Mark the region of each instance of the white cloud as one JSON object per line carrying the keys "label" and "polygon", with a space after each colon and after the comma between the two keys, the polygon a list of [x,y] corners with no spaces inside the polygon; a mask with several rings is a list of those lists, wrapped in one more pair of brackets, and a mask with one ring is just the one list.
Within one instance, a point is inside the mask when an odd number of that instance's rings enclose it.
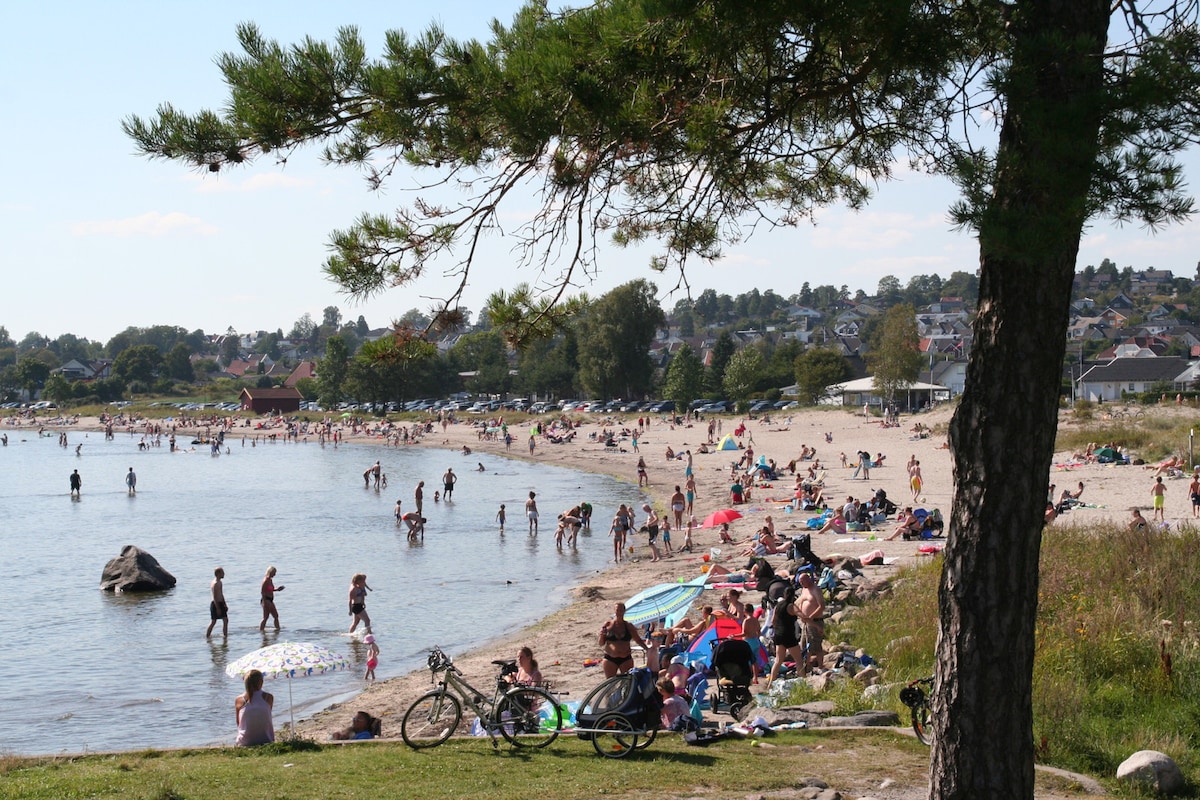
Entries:
{"label": "white cloud", "polygon": [[71,224],[71,233],[75,236],[104,236],[124,238],[137,237],[160,237],[180,234],[208,236],[214,235],[219,231],[216,227],[198,218],[178,212],[163,214],[159,212],[150,212],[138,216],[121,219],[84,221]]}
{"label": "white cloud", "polygon": [[201,193],[247,193],[280,189],[306,188],[312,185],[310,181],[279,173],[255,173],[242,180],[237,180],[228,175],[207,176],[195,174],[184,176],[184,180],[195,185],[196,190]]}
{"label": "white cloud", "polygon": [[820,220],[812,230],[811,239],[813,246],[843,250],[865,250],[890,249],[912,244],[921,231],[945,231],[949,226],[943,214],[917,215],[899,212],[866,212],[858,213],[848,212],[835,214]]}

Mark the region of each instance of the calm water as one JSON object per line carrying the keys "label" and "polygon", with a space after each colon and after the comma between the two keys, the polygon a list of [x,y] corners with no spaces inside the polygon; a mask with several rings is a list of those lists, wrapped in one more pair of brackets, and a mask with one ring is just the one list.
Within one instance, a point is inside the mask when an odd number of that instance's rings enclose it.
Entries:
{"label": "calm water", "polygon": [[[0,516],[5,544],[0,573],[0,629],[5,633],[4,680],[0,682],[0,752],[31,754],[233,742],[233,699],[242,687],[223,672],[227,663],[266,644],[288,640],[320,643],[353,659],[353,670],[291,681],[297,718],[362,688],[363,645],[347,636],[346,592],[351,574],[365,571],[372,589],[367,606],[382,653],[377,675],[382,680],[423,666],[426,648],[436,643],[457,654],[527,623],[566,603],[568,586],[604,566],[610,551],[603,526],[581,537],[577,551],[557,552],[549,519],[582,499],[594,503],[597,520],[607,520],[618,502],[638,501],[637,490],[622,482],[554,467],[436,450],[398,450],[367,445],[245,444],[230,438],[231,454],[212,457],[206,448],[171,454],[165,446],[140,453],[128,434],[106,443],[99,433],[70,432],[68,449],[33,431],[8,430],[9,446],[0,449]],[[148,551],[179,580],[175,589],[161,594],[124,596],[99,591],[101,569],[128,543]],[[397,498],[411,509],[413,486],[426,480],[425,509],[429,522],[424,542],[413,544],[395,527],[391,511]],[[223,565],[230,618],[229,640],[204,640],[212,569]],[[258,586],[267,565],[277,565],[282,633],[259,634]],[[537,490],[543,525],[541,538],[528,538],[522,505],[530,490]],[[447,466],[461,474],[453,504],[431,502]],[[382,493],[363,488],[361,473],[379,458],[391,483]],[[276,697],[277,727],[287,720],[287,681],[267,682]],[[68,476],[73,468],[84,478],[81,500],[69,498]],[[122,479],[131,465],[139,476],[137,496],[128,497]],[[501,538],[494,521],[500,502],[508,506],[508,532]]]}

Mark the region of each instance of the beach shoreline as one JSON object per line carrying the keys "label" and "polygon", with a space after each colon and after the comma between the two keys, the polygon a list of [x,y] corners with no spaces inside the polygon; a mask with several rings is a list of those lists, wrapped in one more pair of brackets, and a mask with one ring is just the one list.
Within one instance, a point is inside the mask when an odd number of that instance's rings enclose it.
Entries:
{"label": "beach shoreline", "polygon": [[[904,417],[898,427],[882,427],[880,417],[864,416],[861,409],[810,409],[776,413],[768,419],[719,418],[723,435],[743,421],[748,428],[739,441],[783,466],[799,456],[802,446],[816,447],[830,504],[844,502],[848,494],[864,500],[881,487],[901,507],[913,502],[905,462],[919,459],[924,485],[917,504],[950,515],[952,464],[944,433],[954,407],[945,405],[930,412]],[[569,699],[579,700],[603,678],[599,668],[583,665],[599,657],[598,629],[610,617],[613,604],[657,583],[691,579],[700,573],[701,554],[717,546],[719,564],[736,569],[746,563],[738,547],[720,545],[713,530],[695,532],[696,552],[651,562],[644,536],[634,535],[636,559],[584,576],[569,591],[568,604],[519,629],[492,637],[463,654],[445,646],[470,681],[481,687],[496,672],[491,660],[513,658],[521,645],[532,647],[545,678]],[[461,420],[420,439],[415,445],[462,458],[461,488],[470,491],[471,455],[478,453],[558,465],[583,472],[608,475],[630,483],[630,503],[638,499],[636,464],[640,455],[646,460],[650,486],[645,488],[660,515],[670,514],[670,494],[684,483],[684,462],[665,458],[667,446],[677,453],[692,449],[697,490],[695,513],[697,519],[728,505],[729,467],[744,450],[699,454],[699,444],[707,440],[706,419],[693,425],[672,425],[666,417],[650,416],[635,453],[628,437],[611,449],[588,437],[604,428],[603,420],[584,418],[572,443],[540,443],[531,456],[527,448],[528,424],[511,428],[516,441],[508,451],[502,441],[481,440],[474,424],[483,420],[465,414]],[[1054,524],[1126,519],[1128,505],[1149,506],[1151,477],[1139,468],[1074,463],[1060,453],[1049,479],[1064,488],[1082,480],[1086,486],[1084,498],[1098,507],[1078,509]],[[322,741],[344,726],[352,711],[364,710],[382,719],[384,737],[398,737],[400,721],[410,702],[431,686],[428,671],[421,670],[368,685],[352,699],[321,709],[297,722],[297,733]],[[772,486],[757,488],[730,529],[736,541],[746,540],[770,515],[784,538],[803,532],[810,513],[787,513],[782,504],[790,497],[793,478],[787,473]],[[857,556],[876,549],[901,563],[919,558],[919,542],[883,541],[892,528],[890,521],[871,541],[862,536],[813,535],[813,549],[820,557]],[[852,466],[859,450],[885,455],[885,466],[872,471],[869,479],[853,479],[853,467],[842,467],[841,452]],[[541,539],[553,538],[555,516],[574,502],[540,497]],[[1191,518],[1185,484],[1169,483],[1168,520]],[[596,508],[589,547],[606,546],[612,509]],[[527,536],[523,509],[510,509],[507,536]],[[384,444],[384,439],[361,433],[345,435],[342,442]],[[638,415],[624,414],[609,429],[638,429]],[[84,418],[66,430],[104,430],[96,418]],[[883,579],[895,569],[891,566],[865,568],[868,579]],[[934,431],[921,439],[911,429],[916,421]],[[428,497],[438,482],[433,475],[426,477]],[[393,487],[407,497],[412,487]],[[684,537],[678,531],[672,541],[677,547]],[[749,591],[746,600],[757,601],[758,593]],[[637,663],[645,663],[640,651],[635,648]],[[234,428],[237,436],[252,429]],[[798,461],[798,471],[810,463]]]}

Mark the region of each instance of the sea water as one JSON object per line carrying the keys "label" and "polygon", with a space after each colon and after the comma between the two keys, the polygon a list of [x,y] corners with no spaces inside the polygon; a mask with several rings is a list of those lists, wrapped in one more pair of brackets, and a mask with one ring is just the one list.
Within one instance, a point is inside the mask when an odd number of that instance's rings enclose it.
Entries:
{"label": "sea water", "polygon": [[[267,681],[274,696],[277,728],[289,719],[289,698],[297,720],[363,688],[366,654],[359,637],[350,637],[347,592],[351,575],[364,571],[372,590],[366,604],[381,653],[377,677],[385,679],[423,667],[429,646],[438,645],[454,655],[523,626],[568,602],[567,588],[604,567],[611,553],[606,525],[618,503],[641,502],[637,488],[614,479],[487,454],[361,444],[275,443],[234,434],[218,456],[205,445],[138,449],[136,437],[69,430],[65,449],[54,434],[6,428],[9,444],[0,449],[0,535],[4,542],[0,574],[0,629],[4,635],[0,687],[0,752],[31,754],[233,743],[233,701],[242,683],[224,674],[227,663],[276,641],[319,643],[351,659],[351,669],[318,676]],[[179,581],[173,590],[149,594],[116,594],[99,591],[102,567],[130,543],[150,553]],[[556,549],[553,537],[555,515],[581,501],[595,505],[595,530],[581,534],[577,548]],[[205,639],[213,568],[224,567],[230,636]],[[282,632],[260,633],[259,585],[268,566],[275,565]],[[416,481],[424,480],[425,537],[412,543],[393,520],[396,499],[411,511]],[[542,516],[540,537],[529,537],[523,504],[533,490]],[[364,488],[362,473],[379,458],[390,483],[386,489]],[[460,476],[451,502],[432,501],[447,467]],[[84,484],[78,500],[69,495],[68,475],[77,468]],[[138,476],[136,495],[128,495],[124,480],[131,465]],[[503,537],[495,518],[501,502],[506,505],[507,525]]]}

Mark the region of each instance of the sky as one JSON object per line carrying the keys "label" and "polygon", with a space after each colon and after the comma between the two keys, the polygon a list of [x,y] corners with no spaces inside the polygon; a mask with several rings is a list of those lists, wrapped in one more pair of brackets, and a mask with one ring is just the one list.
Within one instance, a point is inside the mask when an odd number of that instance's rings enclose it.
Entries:
{"label": "sky", "polygon": [[[362,2],[212,2],[196,5],[122,0],[117,3],[9,3],[0,17],[0,98],[7,124],[0,126],[0,234],[5,292],[0,293],[0,322],[17,341],[33,330],[54,339],[64,333],[103,342],[130,326],[174,325],[211,332],[289,329],[306,312],[319,322],[326,306],[337,306],[346,320],[363,316],[372,328],[385,326],[412,308],[425,310],[452,290],[453,281],[436,268],[415,284],[357,303],[323,275],[329,231],[347,227],[364,211],[385,212],[411,200],[418,176],[401,174],[379,194],[370,192],[358,171],[323,165],[315,148],[299,152],[282,166],[265,157],[249,167],[202,175],[182,164],[140,158],[119,124],[132,113],[148,118],[163,101],[187,112],[222,108],[227,94],[214,57],[237,49],[236,24],[254,21],[266,37],[291,45],[306,36],[329,41],[344,24],[358,26],[370,58],[379,56],[386,29],[419,32],[436,19],[453,38],[485,38],[491,17],[507,23],[520,4],[514,0],[445,0],[437,4]],[[713,263],[694,261],[688,271],[693,296],[708,288],[735,296],[753,288],[791,296],[806,282],[874,292],[882,276],[893,275],[903,284],[916,275],[977,270],[979,253],[972,234],[952,230],[946,213],[956,194],[948,181],[903,171],[859,213],[836,207],[819,212],[814,226],[760,231]],[[1200,255],[1200,220],[1151,234],[1136,226],[1119,227],[1096,221],[1082,242],[1078,268],[1109,258],[1122,267],[1171,269],[1178,275],[1194,278]],[[655,282],[667,309],[683,296],[670,276],[657,276],[646,269],[654,248],[603,248],[595,281],[578,287],[594,297],[637,277]],[[463,305],[477,313],[490,293],[521,282],[540,283],[534,267],[517,269],[512,239],[493,238],[475,268]],[[533,211],[531,202],[506,209],[510,225]],[[1200,158],[1187,159],[1192,185],[1200,180]]]}

